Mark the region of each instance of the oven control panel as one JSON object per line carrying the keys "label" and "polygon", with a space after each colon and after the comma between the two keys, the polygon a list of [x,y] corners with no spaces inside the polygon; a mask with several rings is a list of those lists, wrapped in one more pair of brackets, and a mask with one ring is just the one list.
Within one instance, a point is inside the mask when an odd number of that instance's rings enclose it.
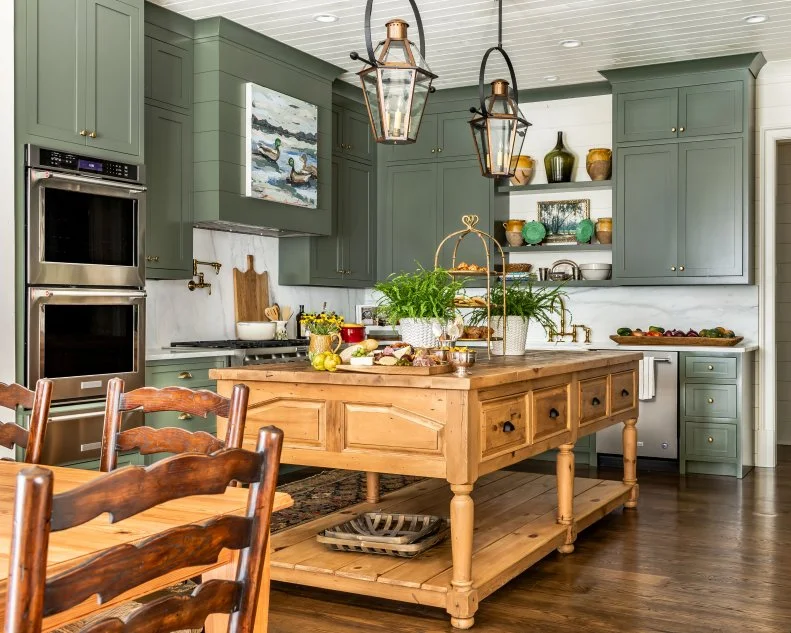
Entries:
{"label": "oven control panel", "polygon": [[94,174],[98,176],[135,182],[139,181],[139,166],[87,157],[67,152],[39,148],[38,153],[38,166]]}

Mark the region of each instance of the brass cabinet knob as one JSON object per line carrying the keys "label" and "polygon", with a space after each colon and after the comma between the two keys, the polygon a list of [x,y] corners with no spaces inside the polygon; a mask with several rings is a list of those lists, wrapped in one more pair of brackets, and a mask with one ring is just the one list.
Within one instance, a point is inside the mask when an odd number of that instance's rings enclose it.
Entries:
{"label": "brass cabinet knob", "polygon": [[146,261],[151,262],[158,262],[159,260],[159,256],[151,255],[153,256],[148,256],[146,257]]}
{"label": "brass cabinet knob", "polygon": [[95,131],[91,131],[88,135],[89,137],[93,139],[97,138],[97,134]]}
{"label": "brass cabinet knob", "polygon": [[707,369],[710,371],[713,371],[714,370],[714,366],[712,365],[708,365]]}
{"label": "brass cabinet knob", "polygon": [[677,130],[677,128],[676,127],[672,127],[671,130],[671,132],[675,133]]}
{"label": "brass cabinet knob", "polygon": [[82,130],[78,133],[83,137],[88,135],[88,131],[86,130]]}
{"label": "brass cabinet knob", "polygon": [[710,435],[707,439],[708,443],[710,443],[710,444],[714,442],[714,438],[711,436]]}
{"label": "brass cabinet knob", "polygon": [[685,269],[685,267],[684,266],[680,266],[679,269],[679,271],[684,271]]}
{"label": "brass cabinet knob", "polygon": [[181,413],[178,417],[179,420],[188,420],[192,419],[192,415],[191,415],[187,413]]}
{"label": "brass cabinet knob", "polygon": [[684,128],[683,126],[679,128],[679,132],[683,133],[685,130],[685,126]]}
{"label": "brass cabinet knob", "polygon": [[708,398],[707,401],[709,404],[713,404],[714,403],[714,399],[712,398]]}
{"label": "brass cabinet knob", "polygon": [[437,148],[437,152],[440,153],[444,150],[441,148]]}
{"label": "brass cabinet knob", "polygon": [[670,270],[672,271],[676,271],[676,267],[675,266],[671,266]]}
{"label": "brass cabinet knob", "polygon": [[184,380],[193,378],[192,374],[188,371],[183,371],[178,374],[178,379],[182,379]]}
{"label": "brass cabinet knob", "polygon": [[431,153],[436,153],[437,149],[436,148],[432,148],[431,151]]}

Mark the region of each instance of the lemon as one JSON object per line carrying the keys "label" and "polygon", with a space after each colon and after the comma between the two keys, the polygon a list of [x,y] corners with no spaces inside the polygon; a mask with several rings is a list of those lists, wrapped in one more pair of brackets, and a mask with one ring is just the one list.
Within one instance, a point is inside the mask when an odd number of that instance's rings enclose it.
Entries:
{"label": "lemon", "polygon": [[323,368],[328,371],[335,372],[339,363],[339,358],[331,354],[326,357],[323,362]]}
{"label": "lemon", "polygon": [[325,363],[326,355],[323,353],[315,355],[312,361],[313,368],[317,370],[325,370]]}

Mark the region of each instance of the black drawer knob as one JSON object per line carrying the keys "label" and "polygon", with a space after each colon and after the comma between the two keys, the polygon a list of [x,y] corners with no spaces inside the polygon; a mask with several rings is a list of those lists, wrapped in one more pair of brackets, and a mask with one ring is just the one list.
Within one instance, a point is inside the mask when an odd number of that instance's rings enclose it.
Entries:
{"label": "black drawer knob", "polygon": [[508,433],[512,432],[516,429],[515,428],[514,424],[509,421],[507,421],[503,423],[503,427],[502,428],[503,432]]}
{"label": "black drawer knob", "polygon": [[597,397],[593,397],[591,403],[593,406],[597,406],[601,404],[601,402]]}
{"label": "black drawer knob", "polygon": [[554,408],[551,408],[549,412],[549,416],[552,420],[556,418],[560,415],[558,410]]}
{"label": "black drawer knob", "polygon": [[627,389],[623,389],[621,392],[621,396],[623,397],[627,397],[630,395],[628,390]]}

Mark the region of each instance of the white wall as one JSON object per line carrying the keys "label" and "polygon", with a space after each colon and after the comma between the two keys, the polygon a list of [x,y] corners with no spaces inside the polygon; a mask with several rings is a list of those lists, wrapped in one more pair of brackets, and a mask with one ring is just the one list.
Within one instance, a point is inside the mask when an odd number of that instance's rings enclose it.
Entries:
{"label": "white wall", "polygon": [[[203,261],[218,261],[223,265],[218,276],[210,267],[201,268],[205,273],[206,281],[212,283],[212,295],[205,290],[188,291],[186,280],[172,281],[149,281],[146,286],[149,297],[147,303],[147,347],[151,349],[166,346],[175,341],[212,340],[236,338],[235,330],[232,269],[247,270],[246,254],[254,254],[256,272],[268,272],[269,280],[270,303],[289,305],[297,312],[299,304],[304,304],[308,311],[321,310],[325,301],[328,309],[334,310],[354,321],[355,305],[364,302],[365,291],[315,287],[278,286],[278,239],[260,236],[194,229],[194,257]],[[293,336],[294,319],[290,323],[290,332]]]}
{"label": "white wall", "polygon": [[0,382],[13,382],[15,378],[15,296],[14,291],[15,269],[14,226],[14,168],[15,164],[14,149],[14,68],[14,3],[10,1],[0,2],[0,59],[4,59],[6,63],[0,64],[0,93],[5,96],[0,102],[0,120],[5,121],[4,125],[0,126],[0,228],[0,290]]}

